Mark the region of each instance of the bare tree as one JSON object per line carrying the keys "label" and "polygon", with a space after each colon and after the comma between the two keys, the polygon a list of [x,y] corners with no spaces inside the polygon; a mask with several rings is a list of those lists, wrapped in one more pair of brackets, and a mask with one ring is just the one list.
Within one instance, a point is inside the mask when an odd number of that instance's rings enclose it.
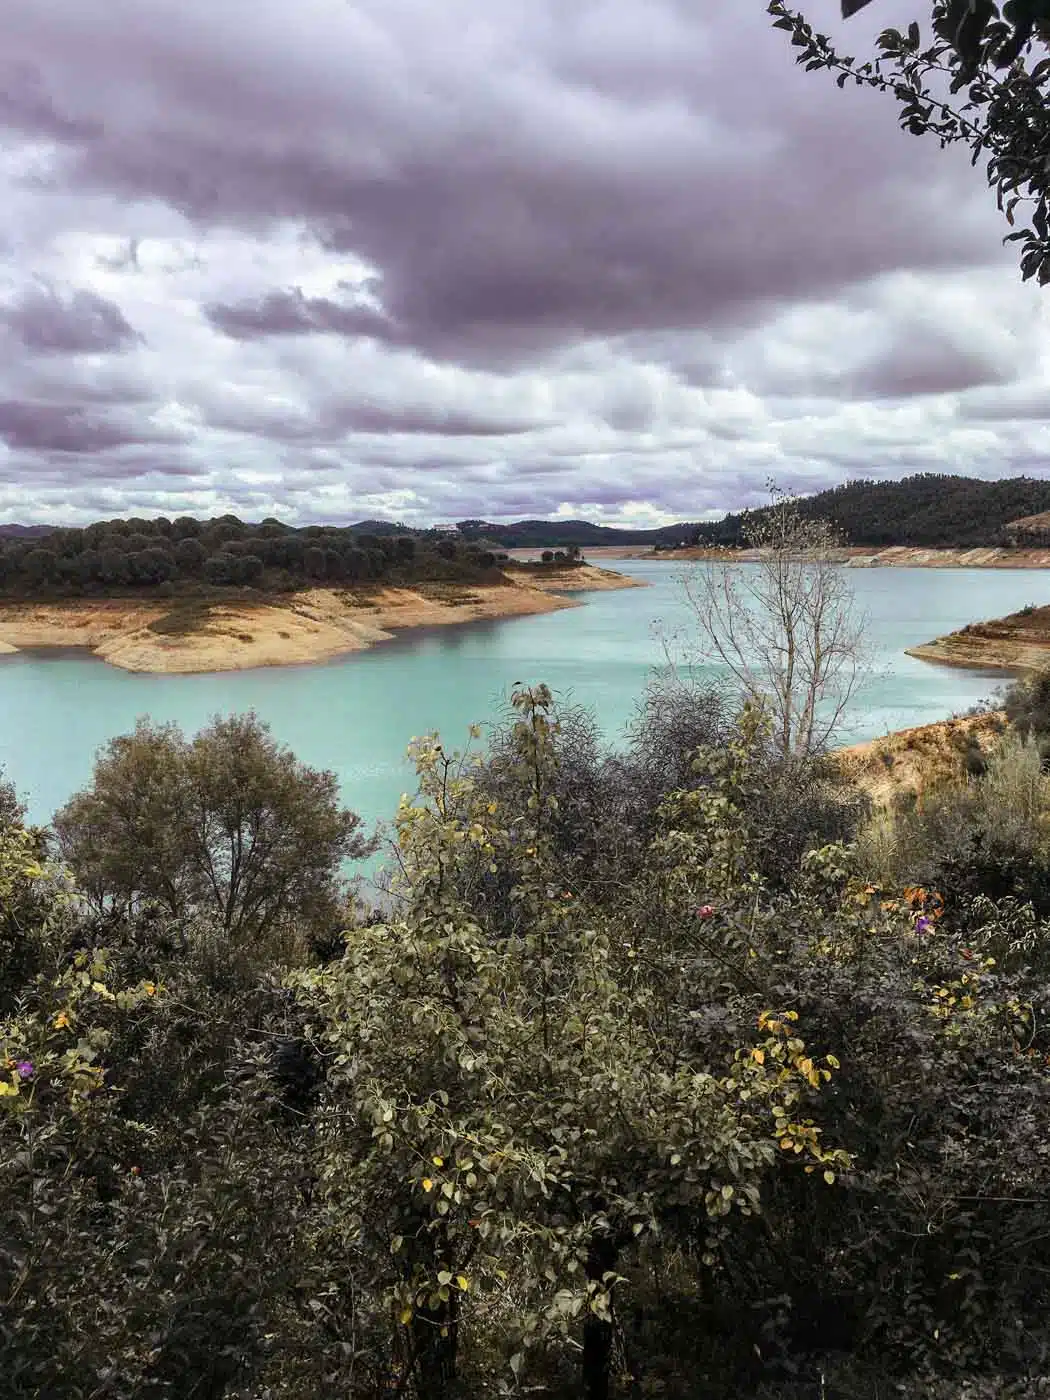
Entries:
{"label": "bare tree", "polygon": [[753,554],[747,561],[715,560],[683,575],[684,588],[699,628],[699,655],[693,643],[689,660],[721,662],[750,702],[762,708],[771,720],[776,743],[785,755],[800,755],[824,750],[867,669],[864,641],[864,619],[857,614],[852,589],[835,551],[839,542],[828,522],[803,518],[795,501],[771,485],[772,504],[752,517],[745,528],[745,539]]}

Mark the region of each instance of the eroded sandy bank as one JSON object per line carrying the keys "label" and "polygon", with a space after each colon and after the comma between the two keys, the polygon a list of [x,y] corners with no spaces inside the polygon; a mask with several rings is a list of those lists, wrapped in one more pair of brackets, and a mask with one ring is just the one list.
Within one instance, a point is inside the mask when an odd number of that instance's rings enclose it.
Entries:
{"label": "eroded sandy bank", "polygon": [[585,566],[537,578],[509,575],[503,584],[477,586],[450,584],[354,591],[320,588],[278,599],[202,602],[198,600],[83,600],[49,603],[19,603],[0,606],[0,654],[27,648],[83,646],[110,664],[132,671],[176,674],[319,662],[369,647],[405,629],[540,614],[580,605],[569,593],[639,586],[637,581],[608,570]]}
{"label": "eroded sandy bank", "polygon": [[978,715],[958,717],[889,733],[879,738],[837,750],[833,755],[844,776],[867,793],[878,806],[887,805],[897,797],[909,793],[917,795],[945,781],[960,778],[966,773],[966,753],[974,744],[985,754],[995,745],[1005,729],[1005,716],[1001,710]]}
{"label": "eroded sandy bank", "polygon": [[1032,606],[1003,618],[970,624],[963,629],[906,650],[907,654],[926,661],[959,667],[995,670],[1015,673],[1038,670],[1050,665],[1050,606],[1038,607]]}

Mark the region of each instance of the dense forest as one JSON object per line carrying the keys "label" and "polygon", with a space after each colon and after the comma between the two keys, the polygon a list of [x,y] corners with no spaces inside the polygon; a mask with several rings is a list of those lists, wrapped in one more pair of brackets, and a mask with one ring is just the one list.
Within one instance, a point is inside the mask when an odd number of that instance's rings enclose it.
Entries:
{"label": "dense forest", "polygon": [[279,593],[323,584],[414,583],[429,580],[501,580],[499,549],[436,531],[410,533],[399,526],[380,533],[378,521],[352,527],[291,527],[272,519],[251,525],[229,515],[202,522],[192,518],[111,520],[76,529],[54,529],[43,535],[10,535],[0,539],[0,597],[74,596],[148,590],[163,593],[199,592],[217,588],[248,587]]}
{"label": "dense forest", "polygon": [[[1020,518],[1050,510],[1050,481],[1021,477],[989,482],[962,476],[920,474],[897,481],[853,481],[798,501],[803,518],[825,520],[835,527],[844,544],[880,548],[892,546],[945,547],[1010,546],[1019,542],[1004,526]],[[738,546],[744,544],[749,526],[764,513],[760,510],[750,513],[730,513],[720,521],[691,527],[693,541],[708,545]]]}
{"label": "dense forest", "polygon": [[27,828],[15,794],[0,784],[0,1355],[5,1400],[377,1400],[529,1395],[561,1400],[1028,1400],[1050,1373],[1050,1148],[1050,780],[1044,771],[1050,683],[1015,686],[997,749],[962,753],[968,776],[880,813],[825,758],[785,756],[756,711],[673,680],[653,683],[624,750],[606,750],[591,717],[525,685],[482,751],[458,755],[432,735],[412,744],[420,787],[397,812],[393,885],[375,908],[344,882],[345,863],[373,849],[331,775],[303,766],[252,716],[217,721],[195,738],[146,722],[99,753],[93,779],[43,828]]}
{"label": "dense forest", "polygon": [[[741,546],[749,525],[764,512],[760,510],[728,513],[718,522],[685,522],[653,529],[623,529],[579,521],[522,520],[510,524],[464,519],[454,529],[421,531],[393,522],[372,519],[345,526],[290,527],[272,519],[250,525],[229,514],[214,520],[114,520],[75,530],[0,524],[0,588],[23,577],[42,577],[51,585],[123,587],[183,578],[243,583],[262,577],[269,586],[282,580],[383,579],[438,568],[459,548],[458,562],[466,567],[497,550],[579,548],[604,545],[646,545],[664,549],[686,544]],[[846,544],[861,546],[970,547],[1015,545],[1019,538],[1004,528],[1016,519],[1050,510],[1050,482],[1024,477],[989,482],[963,476],[920,474],[897,481],[854,481],[798,500],[803,517],[831,522]],[[149,552],[149,559],[121,563],[114,556]]]}

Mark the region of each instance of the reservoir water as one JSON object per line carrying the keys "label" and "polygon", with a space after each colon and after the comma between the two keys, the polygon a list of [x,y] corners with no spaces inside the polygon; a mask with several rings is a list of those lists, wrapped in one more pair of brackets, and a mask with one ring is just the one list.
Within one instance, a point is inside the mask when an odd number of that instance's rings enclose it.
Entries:
{"label": "reservoir water", "polygon": [[[448,746],[462,746],[472,720],[483,723],[497,716],[514,681],[545,682],[558,694],[593,708],[604,731],[612,738],[622,731],[654,668],[665,659],[659,632],[690,628],[680,582],[681,565],[627,559],[609,565],[645,581],[650,587],[580,595],[583,607],[542,616],[405,633],[390,643],[323,665],[184,676],[126,674],[82,652],[20,653],[0,658],[0,766],[28,803],[31,819],[42,822],[90,777],[94,752],[109,739],[130,730],[142,714],[195,731],[217,714],[254,709],[303,760],[338,772],[347,802],[371,823],[392,818],[400,794],[415,785],[404,755],[409,738],[437,729]],[[1039,570],[851,569],[849,574],[859,609],[866,613],[874,674],[854,703],[840,738],[847,743],[963,711],[1002,684],[998,676],[930,665],[903,655],[904,648],[976,621],[1048,601],[1050,573]]]}

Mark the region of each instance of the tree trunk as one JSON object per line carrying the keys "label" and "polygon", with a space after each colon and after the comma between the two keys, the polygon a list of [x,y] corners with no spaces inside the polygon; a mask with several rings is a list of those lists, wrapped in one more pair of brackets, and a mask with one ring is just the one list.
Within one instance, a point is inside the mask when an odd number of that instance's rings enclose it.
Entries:
{"label": "tree trunk", "polygon": [[[611,1369],[613,1345],[613,1326],[611,1321],[589,1313],[584,1323],[582,1366],[582,1393],[585,1400],[611,1400]],[[586,1267],[588,1280],[597,1282],[614,1269],[617,1253],[615,1242],[606,1234],[592,1236]]]}

